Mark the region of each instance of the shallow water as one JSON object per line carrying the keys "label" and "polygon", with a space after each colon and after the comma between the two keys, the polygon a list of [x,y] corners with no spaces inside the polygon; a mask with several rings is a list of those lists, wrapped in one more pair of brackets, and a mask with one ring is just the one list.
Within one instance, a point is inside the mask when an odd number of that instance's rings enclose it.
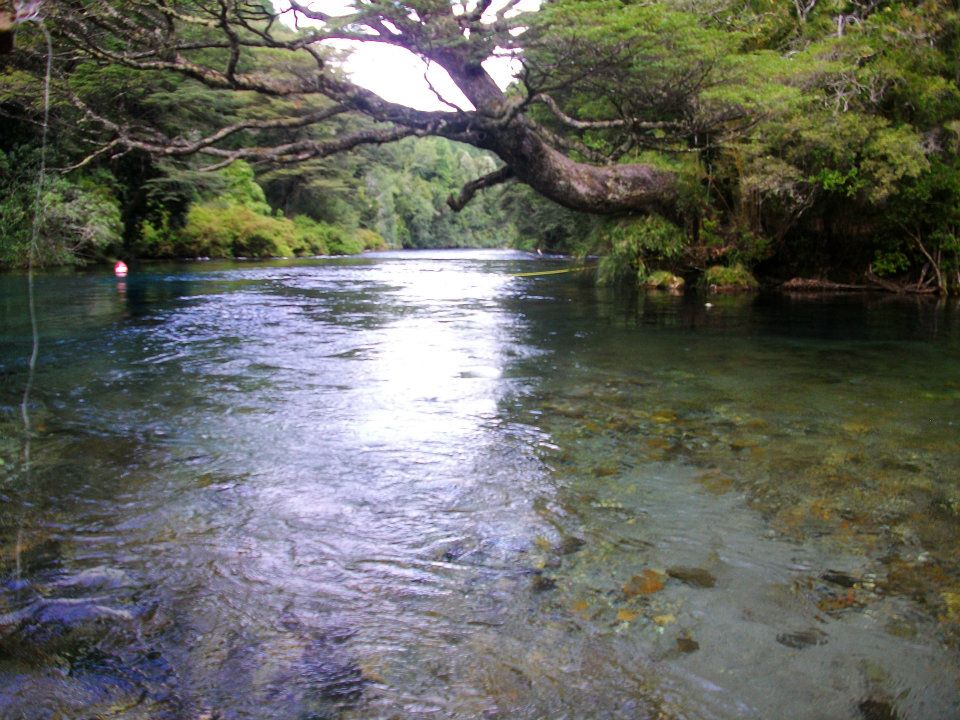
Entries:
{"label": "shallow water", "polygon": [[22,277],[0,277],[0,716],[15,718],[945,718],[960,715],[960,372],[960,310],[956,305],[882,297],[739,297],[712,299],[624,295],[591,287],[572,274],[526,278],[512,274],[557,266],[516,252],[389,253],[354,259],[265,264],[158,266],[120,280],[97,273],[41,276],[37,282],[42,340],[28,439],[18,416],[29,346]]}

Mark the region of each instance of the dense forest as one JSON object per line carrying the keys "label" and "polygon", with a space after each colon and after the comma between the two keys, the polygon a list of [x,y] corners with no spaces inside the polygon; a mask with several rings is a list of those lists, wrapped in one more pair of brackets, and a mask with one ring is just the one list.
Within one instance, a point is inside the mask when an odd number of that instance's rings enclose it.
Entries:
{"label": "dense forest", "polygon": [[[140,0],[122,3],[94,0],[78,3],[11,3],[0,17],[2,79],[0,83],[0,264],[92,262],[107,258],[256,257],[351,253],[383,247],[509,246],[602,256],[600,280],[678,284],[680,276],[726,287],[799,277],[910,292],[959,292],[960,281],[960,5],[954,0],[660,0],[555,0],[523,13],[516,2],[359,2],[350,16],[327,16],[319,4],[276,3],[303,22],[294,27],[269,2]],[[346,79],[331,39],[395,44],[445,68],[473,107],[419,112],[380,100]],[[516,82],[502,92],[480,64],[492,55],[510,56],[519,68]],[[29,250],[40,163],[48,168],[41,187],[36,248]],[[51,40],[49,134],[44,133],[44,86],[48,60],[46,32]]]}

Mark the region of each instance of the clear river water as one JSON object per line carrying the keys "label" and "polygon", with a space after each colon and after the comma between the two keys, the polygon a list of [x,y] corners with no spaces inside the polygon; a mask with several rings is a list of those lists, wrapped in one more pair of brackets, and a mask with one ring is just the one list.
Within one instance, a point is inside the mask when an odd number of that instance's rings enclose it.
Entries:
{"label": "clear river water", "polygon": [[99,272],[39,275],[36,284],[41,351],[25,424],[20,412],[31,346],[24,277],[0,277],[0,718],[352,720],[374,718],[917,720],[960,717],[960,308],[955,302],[880,296],[639,296],[591,286],[575,273],[524,276],[519,273],[564,268],[565,262],[500,251],[438,251],[275,263],[160,265],[137,269],[124,280]]}

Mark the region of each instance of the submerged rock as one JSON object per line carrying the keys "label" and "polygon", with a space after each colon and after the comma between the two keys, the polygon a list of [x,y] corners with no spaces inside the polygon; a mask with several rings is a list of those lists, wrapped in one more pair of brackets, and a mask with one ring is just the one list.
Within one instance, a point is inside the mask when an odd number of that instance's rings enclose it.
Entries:
{"label": "submerged rock", "polygon": [[600,478],[611,477],[618,474],[619,470],[617,466],[613,465],[599,465],[594,467],[592,471],[595,477]]}
{"label": "submerged rock", "polygon": [[442,552],[439,557],[443,562],[453,563],[470,554],[475,549],[462,543],[456,543]]}
{"label": "submerged rock", "polygon": [[100,603],[98,598],[80,598],[78,599],[53,599],[37,601],[33,610],[31,620],[40,623],[58,623],[67,627],[72,627],[90,622],[102,620],[131,621],[135,616],[130,610],[114,608]]}
{"label": "submerged rock", "polygon": [[0,636],[16,632],[29,636],[53,626],[57,632],[47,632],[43,634],[63,634],[80,628],[88,624],[100,621],[132,621],[136,614],[130,610],[114,608],[102,603],[100,598],[64,598],[52,599],[40,598],[17,610],[0,616]]}
{"label": "submerged rock", "polygon": [[673,566],[667,569],[667,574],[671,577],[691,586],[703,588],[713,588],[716,584],[715,577],[708,571],[702,568],[683,566]]}
{"label": "submerged rock", "polygon": [[557,549],[561,555],[570,555],[576,553],[584,547],[586,543],[584,539],[574,536],[567,536],[562,541]]}
{"label": "submerged rock", "polygon": [[827,570],[820,576],[824,581],[847,588],[852,588],[858,585],[859,580],[846,572],[841,571]]}
{"label": "submerged rock", "polygon": [[544,592],[556,589],[557,584],[555,579],[538,574],[535,574],[531,582],[531,587],[534,592]]}
{"label": "submerged rock", "polygon": [[299,659],[279,672],[270,683],[265,697],[272,708],[287,708],[296,713],[291,717],[325,719],[340,717],[342,709],[352,707],[360,701],[370,681],[365,677],[362,669],[340,642],[327,637],[316,637],[306,642]]}
{"label": "submerged rock", "polygon": [[89,568],[73,574],[64,575],[49,583],[47,587],[62,590],[68,589],[72,591],[101,590],[111,590],[135,586],[133,579],[126,573],[118,569],[105,566]]}
{"label": "submerged rock", "polygon": [[777,635],[777,642],[788,647],[798,649],[802,649],[813,646],[824,645],[827,643],[827,634],[815,628],[788,633],[782,633]]}
{"label": "submerged rock", "polygon": [[634,576],[625,584],[622,589],[625,596],[629,598],[639,595],[646,595],[653,594],[660,591],[664,588],[666,575],[664,573],[654,570],[648,568],[643,570],[642,574]]}

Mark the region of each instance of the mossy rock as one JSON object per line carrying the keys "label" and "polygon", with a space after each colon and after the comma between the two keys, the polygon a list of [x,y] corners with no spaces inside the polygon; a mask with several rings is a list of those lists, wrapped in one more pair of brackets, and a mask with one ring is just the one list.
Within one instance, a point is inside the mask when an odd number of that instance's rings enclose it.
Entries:
{"label": "mossy rock", "polygon": [[665,290],[667,291],[678,292],[683,289],[685,282],[683,278],[666,271],[656,271],[647,276],[642,284],[649,289]]}
{"label": "mossy rock", "polygon": [[754,290],[758,287],[758,283],[754,276],[740,263],[732,266],[713,266],[707,269],[703,277],[703,284],[712,292],[722,293],[727,292],[741,292]]}

